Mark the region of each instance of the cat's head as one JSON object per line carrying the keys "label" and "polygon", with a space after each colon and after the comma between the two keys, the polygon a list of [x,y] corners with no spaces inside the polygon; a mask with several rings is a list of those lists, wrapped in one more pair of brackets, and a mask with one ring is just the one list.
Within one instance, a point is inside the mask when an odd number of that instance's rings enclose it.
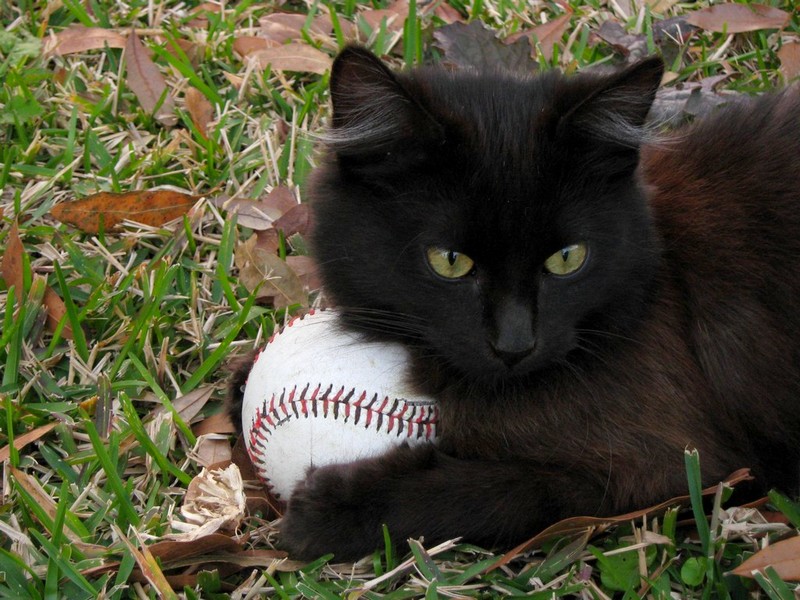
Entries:
{"label": "cat's head", "polygon": [[366,50],[350,47],[337,58],[331,74],[332,126],[327,135],[328,157],[313,177],[310,193],[317,219],[313,245],[327,291],[342,310],[347,322],[379,338],[400,340],[415,348],[417,354],[468,377],[493,380],[520,377],[564,360],[575,350],[626,331],[639,311],[658,256],[647,203],[636,172],[644,122],[662,74],[661,61],[652,58],[614,74],[565,77],[555,72],[523,79],[499,73],[451,72],[433,67],[394,74]]}

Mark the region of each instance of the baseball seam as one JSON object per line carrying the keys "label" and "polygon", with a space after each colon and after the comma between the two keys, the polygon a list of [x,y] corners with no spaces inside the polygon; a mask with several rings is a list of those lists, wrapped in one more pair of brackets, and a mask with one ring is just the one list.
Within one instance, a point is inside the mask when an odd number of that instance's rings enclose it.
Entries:
{"label": "baseball seam", "polygon": [[370,429],[410,440],[421,440],[432,441],[436,436],[436,427],[438,419],[438,409],[435,404],[380,396],[376,393],[371,396],[365,391],[357,391],[354,387],[347,390],[343,387],[334,390],[332,385],[323,391],[321,383],[312,389],[311,384],[306,384],[298,394],[299,386],[287,389],[264,400],[250,426],[249,454],[254,465],[263,473],[263,460],[271,434],[284,423],[292,419],[313,417],[340,420],[358,425],[363,424],[364,429]]}

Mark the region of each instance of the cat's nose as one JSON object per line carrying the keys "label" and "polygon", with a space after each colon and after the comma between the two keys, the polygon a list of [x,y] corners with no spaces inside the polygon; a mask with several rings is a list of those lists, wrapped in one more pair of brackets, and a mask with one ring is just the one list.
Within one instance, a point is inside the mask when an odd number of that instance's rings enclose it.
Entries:
{"label": "cat's nose", "polygon": [[516,365],[532,353],[535,347],[535,345],[518,350],[505,350],[492,345],[492,349],[497,356],[510,368]]}

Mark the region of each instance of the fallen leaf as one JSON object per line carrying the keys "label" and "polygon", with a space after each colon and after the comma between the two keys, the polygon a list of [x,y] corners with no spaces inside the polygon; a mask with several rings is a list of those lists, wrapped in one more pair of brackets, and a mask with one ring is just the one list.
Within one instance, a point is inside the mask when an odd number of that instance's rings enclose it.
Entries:
{"label": "fallen leaf", "polygon": [[[24,434],[15,436],[13,446],[18,450],[20,450],[29,444],[36,441],[45,435],[55,427],[57,423],[51,423],[39,427]],[[10,456],[10,446],[6,445],[0,451],[0,462],[7,460]]]}
{"label": "fallen leaf", "polygon": [[51,36],[45,40],[43,50],[45,55],[56,55],[61,56],[109,47],[122,49],[126,47],[126,37],[116,32],[101,28],[78,25],[73,25]]}
{"label": "fallen leaf", "polygon": [[274,40],[253,36],[240,36],[235,39],[233,43],[233,50],[241,57],[245,57],[255,52],[266,49],[279,47],[281,44]]}
{"label": "fallen leaf", "polygon": [[731,572],[740,576],[752,578],[755,572],[762,572],[768,567],[773,567],[781,580],[788,581],[800,581],[800,537],[793,537],[770,545],[751,556]]}
{"label": "fallen leaf", "polygon": [[102,224],[106,230],[114,228],[124,220],[128,220],[150,226],[157,227],[185,215],[197,201],[199,197],[168,190],[138,191],[116,194],[118,193],[101,192],[75,201],[58,204],[51,209],[51,215],[60,221],[71,224],[88,233],[99,233]]}
{"label": "fallen leaf", "polygon": [[561,42],[563,36],[570,26],[572,16],[572,12],[570,11],[546,23],[540,24],[532,29],[519,32],[505,39],[505,43],[513,43],[523,36],[528,38],[533,46],[538,45],[542,54],[548,61],[552,58],[554,46],[558,46]]}
{"label": "fallen leaf", "polygon": [[165,47],[168,52],[180,60],[184,60],[180,53],[181,51],[189,60],[192,66],[197,67],[200,63],[203,57],[204,49],[204,45],[185,39],[170,39]]}
{"label": "fallen leaf", "polygon": [[193,87],[189,87],[186,91],[185,98],[185,104],[195,126],[203,137],[207,139],[207,132],[208,124],[213,120],[214,114],[214,109],[212,104],[200,91]]}
{"label": "fallen leaf", "polygon": [[[303,32],[307,19],[307,15],[294,13],[273,13],[259,19],[259,23],[265,38],[282,44],[288,41],[303,38]],[[325,19],[313,19],[307,29],[307,33],[314,35],[329,35],[332,30],[331,20],[325,16]]]}
{"label": "fallen leaf", "polygon": [[292,42],[286,45],[256,51],[248,55],[245,59],[261,68],[269,67],[278,70],[324,74],[329,71],[332,64],[331,58],[323,52],[305,44]]}
{"label": "fallen leaf", "polygon": [[[16,221],[9,232],[7,243],[0,266],[0,272],[8,287],[14,286],[16,299],[18,303],[22,302],[23,284],[23,260],[24,248],[18,233]],[[50,286],[46,286],[42,300],[42,305],[46,308],[47,318],[47,326],[50,331],[55,331],[59,323],[66,313],[66,307],[62,299]],[[62,337],[73,340],[73,333],[69,323],[65,323],[61,333]]]}
{"label": "fallen leaf", "polygon": [[297,233],[305,236],[311,228],[311,211],[308,204],[296,204],[273,223],[274,228],[283,232],[287,238]]}
{"label": "fallen leaf", "polygon": [[212,553],[225,552],[237,552],[242,549],[241,543],[227,535],[214,533],[188,541],[182,541],[168,540],[157,542],[148,546],[149,551],[156,557],[160,559],[165,568],[170,568],[174,563]]}
{"label": "fallen leaf", "polygon": [[311,291],[320,289],[322,285],[316,261],[309,256],[287,256],[286,261],[289,266],[297,275],[303,284],[305,289]]}
{"label": "fallen leaf", "polygon": [[631,60],[635,60],[643,57],[648,54],[647,39],[645,35],[641,34],[630,34],[616,21],[606,20],[594,34],[610,45],[613,49]]}
{"label": "fallen leaf", "polygon": [[[186,423],[190,423],[200,412],[210,399],[214,391],[214,387],[209,385],[196,388],[172,401],[172,406],[182,420]],[[149,418],[153,419],[169,411],[163,404],[159,404],[155,410],[153,410]]]}
{"label": "fallen leaf", "polygon": [[14,286],[16,299],[18,304],[22,301],[23,287],[23,263],[24,247],[19,236],[17,223],[15,222],[12,226],[9,232],[5,249],[0,266],[0,271],[7,286],[8,287]]}
{"label": "fallen leaf", "polygon": [[[37,504],[47,515],[51,520],[55,521],[57,510],[56,502],[52,498],[35,478],[20,470],[10,466],[10,472],[15,482],[30,495]],[[62,531],[72,542],[81,542],[80,537],[69,527],[63,527]]]}
{"label": "fallen leaf", "polygon": [[688,23],[709,31],[733,33],[737,33],[767,29],[781,29],[788,24],[790,17],[789,13],[770,6],[755,4],[724,3],[710,6],[690,13],[686,19]]}
{"label": "fallen leaf", "polygon": [[398,0],[386,8],[382,9],[372,9],[364,10],[359,13],[359,18],[366,22],[371,30],[379,29],[385,19],[387,31],[394,32],[399,32],[403,30],[405,21],[409,13],[409,6],[407,0]]}
{"label": "fallen leaf", "polygon": [[446,3],[438,3],[433,14],[447,24],[451,24],[457,22],[464,23],[466,20],[457,9]]}
{"label": "fallen leaf", "polygon": [[268,229],[273,226],[273,222],[282,215],[282,211],[268,206],[263,202],[254,200],[244,199],[235,199],[225,203],[224,208],[231,214],[237,214],[237,223],[242,226],[258,231]]}
{"label": "fallen leaf", "polygon": [[[140,549],[136,548],[119,527],[112,523],[112,526],[117,536],[124,544],[127,548],[129,554],[133,556],[139,569],[146,579],[153,587],[157,591],[160,598],[165,598],[169,600],[177,599],[177,596],[166,579],[160,565],[139,537]],[[134,531],[138,539],[138,532]]]}
{"label": "fallen leaf", "polygon": [[[565,519],[546,528],[536,535],[505,554],[483,572],[492,571],[508,563],[521,554],[541,546],[545,542],[554,538],[572,535],[589,531],[592,535],[601,533],[612,526],[659,514],[669,508],[677,506],[688,506],[690,499],[688,495],[676,497],[653,506],[621,515],[609,517],[590,517],[578,516]],[[721,485],[733,486],[743,481],[749,481],[754,478],[750,475],[750,469],[740,469],[733,473],[722,483],[702,490],[702,496],[713,496]]]}
{"label": "fallen leaf", "polygon": [[210,470],[203,468],[199,475],[193,478],[188,487],[180,511],[185,521],[171,519],[171,527],[181,533],[169,535],[172,539],[188,541],[216,532],[221,529],[234,530],[238,527],[245,515],[246,504],[242,478],[238,468],[234,463],[223,469]]}
{"label": "fallen leaf", "polygon": [[198,437],[197,441],[193,450],[193,455],[201,466],[209,468],[218,463],[231,460],[231,446],[227,435],[213,434],[207,434]]}
{"label": "fallen leaf", "polygon": [[178,122],[174,110],[174,102],[167,90],[166,80],[150,57],[148,52],[134,31],[130,31],[124,53],[127,70],[126,82],[136,96],[145,112],[152,114],[162,124],[170,126]]}
{"label": "fallen leaf", "polygon": [[473,68],[479,71],[492,70],[501,67],[510,72],[517,73],[530,73],[536,70],[538,64],[531,58],[531,46],[526,36],[511,44],[503,44],[493,32],[476,20],[467,25],[456,23],[444,26],[433,33],[436,43],[444,53],[443,64],[458,68]]}
{"label": "fallen leaf", "polygon": [[307,295],[299,278],[281,258],[256,246],[257,238],[253,236],[246,241],[238,245],[235,252],[234,261],[239,270],[240,281],[249,292],[258,289],[259,297],[272,298],[275,306],[281,308],[296,304],[305,304],[307,300]]}
{"label": "fallen leaf", "polygon": [[231,421],[227,412],[222,412],[210,416],[194,425],[192,428],[193,433],[197,436],[213,433],[224,434],[229,434],[236,433],[237,430]]}
{"label": "fallen leaf", "polygon": [[800,42],[791,42],[789,43],[784,43],[778,51],[777,55],[780,61],[780,69],[783,76],[787,82],[799,76],[800,76]]}

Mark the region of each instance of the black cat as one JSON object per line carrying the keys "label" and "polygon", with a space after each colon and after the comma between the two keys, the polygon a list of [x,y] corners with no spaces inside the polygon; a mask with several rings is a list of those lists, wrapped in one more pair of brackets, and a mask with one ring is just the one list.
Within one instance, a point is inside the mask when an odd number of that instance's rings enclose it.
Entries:
{"label": "black cat", "polygon": [[401,341],[413,354],[412,380],[421,392],[439,399],[441,419],[438,447],[402,448],[375,459],[315,469],[293,494],[281,528],[282,540],[295,556],[308,558],[332,551],[338,559],[354,559],[379,547],[383,523],[397,541],[424,535],[427,544],[458,536],[487,546],[512,544],[563,517],[620,513],[685,493],[684,448],[699,449],[706,483],[716,483],[738,467],[751,466],[761,485],[796,489],[800,454],[800,176],[800,89],[731,104],[703,121],[656,140],[644,123],[663,73],[660,59],[648,59],[612,75],[583,74],[568,78],[554,72],[530,78],[429,68],[394,74],[368,51],[350,47],[337,58],[331,76],[333,115],[326,162],[315,172],[310,192],[316,219],[313,244],[328,294],[340,308],[347,324],[378,339]]}

